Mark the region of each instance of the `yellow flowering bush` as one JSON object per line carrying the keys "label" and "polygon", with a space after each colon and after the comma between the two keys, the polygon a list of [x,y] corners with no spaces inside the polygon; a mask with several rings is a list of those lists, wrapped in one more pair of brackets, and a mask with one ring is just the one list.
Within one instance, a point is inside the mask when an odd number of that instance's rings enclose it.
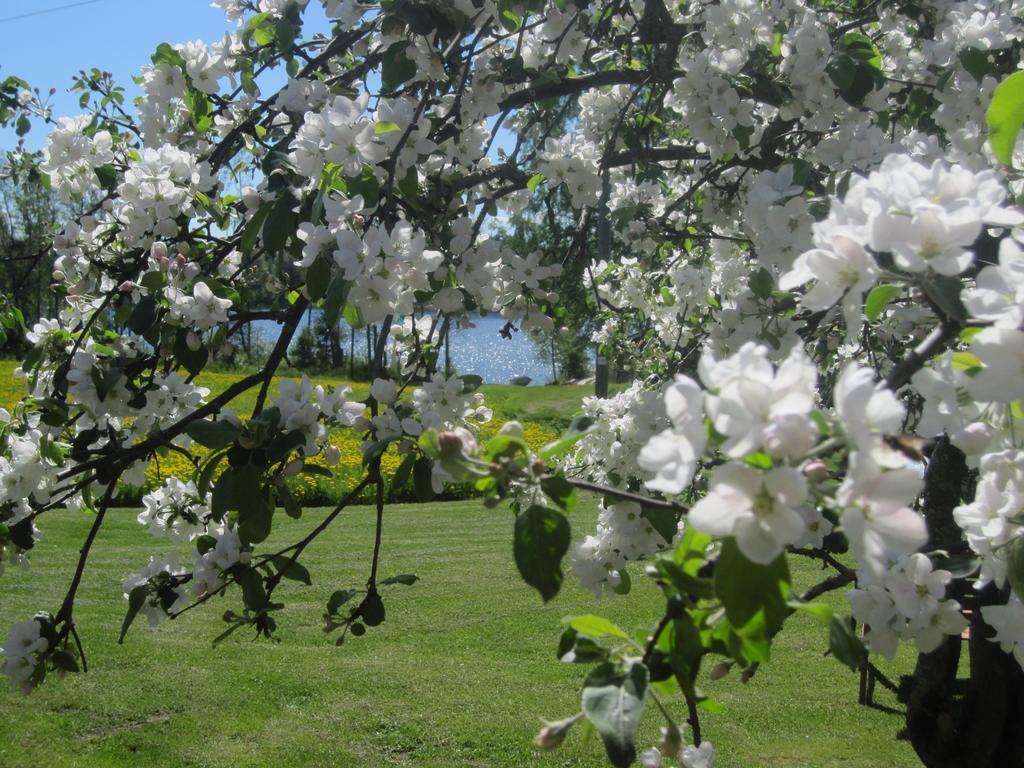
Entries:
{"label": "yellow flowering bush", "polygon": [[[330,432],[330,442],[340,449],[341,458],[338,464],[331,468],[332,478],[307,472],[288,479],[289,489],[302,505],[324,505],[335,504],[362,479],[364,470],[360,448],[361,435],[352,429],[336,428]],[[145,471],[146,482],[142,488],[125,489],[121,497],[124,502],[137,501],[143,493],[160,486],[169,476],[187,480],[193,476],[196,467],[180,452],[165,449],[155,456]],[[535,450],[555,440],[561,431],[548,421],[523,421],[520,414],[502,409],[505,387],[495,387],[494,419],[482,430],[481,439],[492,437],[504,422],[518,417],[523,425],[525,443]],[[11,409],[24,396],[24,382],[14,376],[15,361],[0,361],[0,407]],[[383,455],[381,469],[387,483],[389,501],[413,501],[411,489],[392,489],[391,481],[403,458],[393,446]],[[243,377],[242,373],[204,372],[196,379],[199,385],[209,388],[212,398]],[[368,394],[369,385],[336,378],[316,376],[315,383],[332,386],[347,386],[351,388],[353,399],[364,399]],[[252,389],[236,398],[230,406],[242,416],[249,414],[255,404],[256,390]],[[195,445],[193,451],[202,462],[210,451]],[[309,464],[325,466],[323,455],[310,459]],[[454,492],[461,497],[473,493],[468,486]],[[374,492],[368,488],[360,499],[369,502]],[[270,392],[275,392],[279,383],[284,377],[275,377]],[[222,468],[218,467],[214,475],[218,476]]]}

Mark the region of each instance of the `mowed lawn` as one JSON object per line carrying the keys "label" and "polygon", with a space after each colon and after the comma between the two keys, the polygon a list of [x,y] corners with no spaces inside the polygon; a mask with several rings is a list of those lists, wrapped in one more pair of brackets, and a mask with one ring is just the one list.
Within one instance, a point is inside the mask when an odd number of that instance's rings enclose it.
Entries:
{"label": "mowed lawn", "polygon": [[[141,567],[156,544],[127,511],[115,511],[99,537],[81,589],[76,615],[91,667],[87,674],[52,677],[31,696],[0,690],[0,767],[13,768],[48,766],[274,766],[603,766],[601,745],[577,729],[558,753],[537,754],[530,743],[543,717],[554,719],[575,713],[586,667],[559,663],[554,654],[563,616],[597,611],[630,630],[651,626],[662,604],[656,590],[636,567],[632,596],[599,602],[568,579],[562,592],[548,607],[519,580],[511,556],[511,515],[505,507],[487,511],[473,501],[388,507],[381,574],[416,573],[421,582],[387,589],[387,622],[339,648],[320,630],[323,607],[332,590],[365,583],[372,542],[372,509],[364,507],[349,510],[306,554],[314,586],[286,582],[278,594],[289,606],[279,615],[281,642],[255,641],[241,633],[214,647],[225,609],[240,609],[240,597],[233,592],[152,631],[141,619],[120,648],[115,642],[125,607],[119,588],[124,574]],[[725,711],[703,716],[706,734],[720,750],[720,766],[916,766],[909,744],[895,739],[903,717],[856,705],[857,676],[823,654],[825,631],[811,619],[800,617],[778,639],[774,659],[743,687],[735,673],[704,686]],[[47,538],[35,550],[30,570],[10,569],[0,578],[0,629],[41,609],[56,611],[90,517],[58,511],[41,520]],[[296,522],[279,515],[273,541],[280,543],[297,538],[325,514],[315,509]],[[575,538],[593,527],[596,505],[586,499],[572,517]],[[652,707],[646,719],[643,745],[656,742],[659,717]],[[797,579],[807,585],[817,574],[801,564]],[[881,690],[879,700],[894,706],[893,696]]]}

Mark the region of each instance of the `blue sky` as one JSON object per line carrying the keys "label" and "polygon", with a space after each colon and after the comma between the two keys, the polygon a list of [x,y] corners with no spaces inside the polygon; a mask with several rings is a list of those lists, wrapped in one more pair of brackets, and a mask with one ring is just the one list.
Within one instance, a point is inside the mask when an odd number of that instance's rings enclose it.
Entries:
{"label": "blue sky", "polygon": [[[51,102],[56,116],[79,114],[78,95],[67,93],[73,77],[80,69],[96,67],[113,73],[117,82],[125,87],[129,99],[140,94],[132,79],[160,42],[181,43],[198,39],[211,42],[221,39],[234,25],[226,20],[221,10],[210,6],[209,0],[77,0],[83,3],[69,8],[76,0],[0,0],[0,77],[16,74],[46,92],[51,86],[58,89]],[[29,149],[41,148],[45,143],[47,128],[38,121],[25,139]],[[0,148],[11,148],[16,140],[12,131],[0,131]]]}
{"label": "blue sky", "polygon": [[[210,0],[0,0],[0,78],[14,73],[45,93],[51,87],[58,89],[50,99],[55,117],[79,114],[78,94],[69,92],[73,77],[81,69],[98,68],[112,73],[119,84],[125,87],[128,102],[141,93],[132,80],[161,42],[180,43],[201,39],[208,43],[219,40],[234,27],[219,8],[211,7]],[[306,34],[330,30],[321,4],[313,2],[306,11]],[[25,140],[29,150],[44,148],[49,130],[45,124],[35,121]],[[0,130],[0,150],[13,148],[18,140],[12,129]],[[492,150],[510,149],[512,143],[509,132],[502,130]],[[273,84],[263,81],[265,88]]]}

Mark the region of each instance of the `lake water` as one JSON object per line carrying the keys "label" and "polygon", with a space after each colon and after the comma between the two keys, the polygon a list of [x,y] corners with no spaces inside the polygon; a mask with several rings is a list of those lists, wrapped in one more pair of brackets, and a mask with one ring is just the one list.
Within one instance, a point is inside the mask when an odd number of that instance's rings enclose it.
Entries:
{"label": "lake water", "polygon": [[[476,374],[486,383],[508,384],[513,377],[522,376],[530,377],[532,385],[548,384],[552,379],[550,363],[544,363],[537,359],[536,346],[526,333],[514,332],[511,339],[505,339],[499,333],[506,323],[498,314],[475,318],[473,328],[458,328],[453,326],[450,333],[450,351],[451,363],[459,374]],[[276,340],[280,331],[280,326],[272,321],[258,321],[253,323],[254,331],[262,340],[271,344]],[[363,331],[357,331],[356,346],[358,360],[361,349],[365,357],[365,336]],[[304,323],[312,323],[318,310],[314,309],[312,315],[307,313]],[[341,326],[347,338],[350,328],[341,320]],[[346,342],[344,346],[347,354],[348,346]],[[440,364],[443,365],[443,351]]]}

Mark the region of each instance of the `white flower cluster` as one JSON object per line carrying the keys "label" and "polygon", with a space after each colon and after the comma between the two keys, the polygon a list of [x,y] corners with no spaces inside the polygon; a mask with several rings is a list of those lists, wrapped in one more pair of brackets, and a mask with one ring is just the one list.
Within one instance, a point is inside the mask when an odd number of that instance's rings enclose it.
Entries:
{"label": "white flower cluster", "polygon": [[303,452],[307,456],[314,456],[324,446],[328,433],[327,425],[350,426],[355,425],[365,409],[364,404],[347,399],[352,389],[346,386],[327,388],[322,385],[314,385],[305,374],[299,381],[288,379],[280,381],[279,394],[272,398],[273,404],[279,409],[283,428],[288,432],[297,431],[304,436]]}
{"label": "white flower cluster", "polygon": [[346,176],[358,176],[366,164],[374,165],[385,158],[386,146],[376,140],[375,125],[367,115],[368,94],[364,94],[354,100],[338,95],[319,111],[307,111],[304,116],[303,123],[290,146],[291,150],[290,158],[302,175],[312,180],[318,179],[325,166],[329,163],[339,167]]}
{"label": "white flower cluster", "polygon": [[132,591],[139,587],[147,587],[147,594],[139,612],[146,617],[150,626],[154,627],[164,618],[188,605],[188,597],[183,589],[173,586],[173,579],[186,575],[185,569],[179,566],[175,555],[160,557],[151,556],[148,563],[141,571],[130,574],[122,581],[124,599],[129,599]]}
{"label": "white flower cluster", "polygon": [[484,405],[483,395],[478,392],[466,393],[464,381],[457,377],[447,377],[441,372],[437,372],[429,379],[413,390],[412,401],[423,427],[429,429],[445,430],[489,422],[492,416],[492,410]]}
{"label": "white flower cluster", "polygon": [[567,455],[563,462],[564,469],[571,474],[583,472],[587,479],[604,484],[621,485],[630,477],[651,478],[650,474],[638,462],[637,456],[642,446],[668,425],[665,410],[669,397],[666,393],[666,405],[663,405],[659,393],[645,390],[640,382],[634,382],[628,388],[609,398],[586,397],[583,401],[583,416],[593,421],[592,425],[576,445],[575,450]]}
{"label": "white flower cluster", "polygon": [[559,139],[547,138],[538,165],[539,170],[552,185],[565,184],[575,207],[580,208],[596,204],[599,198],[601,189],[601,178],[598,172],[599,151],[597,146],[591,142],[579,139],[568,134]]}
{"label": "white flower cluster", "polygon": [[168,477],[163,486],[142,496],[143,510],[137,517],[139,523],[147,527],[150,533],[155,536],[167,536],[176,541],[184,539],[191,540],[204,532],[210,515],[209,494],[204,498],[200,496],[194,482],[184,482],[174,477]]}
{"label": "white flower cluster", "polygon": [[610,505],[601,503],[596,533],[588,536],[574,545],[572,556],[572,571],[582,586],[599,596],[603,593],[610,594],[621,584],[621,572],[627,561],[634,561],[653,554],[668,544],[644,515],[639,504],[631,502],[620,502]]}
{"label": "white flower cluster", "polygon": [[9,677],[12,689],[28,693],[33,687],[30,679],[39,661],[38,655],[47,651],[49,647],[49,641],[41,635],[42,626],[38,620],[15,623],[9,631],[6,642],[0,650],[5,659],[3,672]]}
{"label": "white flower cluster", "polygon": [[958,635],[969,626],[958,601],[945,598],[947,586],[953,577],[949,571],[933,569],[932,563],[926,555],[918,553],[903,557],[890,568],[881,584],[872,584],[850,591],[848,595],[854,618],[866,626],[865,641],[872,651],[880,653],[891,660],[894,656],[900,640],[913,640],[920,652],[927,653],[935,649],[946,635]]}
{"label": "white flower cluster", "polygon": [[1000,588],[1006,583],[1008,545],[1024,535],[1024,450],[1008,450],[982,455],[979,468],[980,474],[973,502],[955,507],[954,519],[963,531],[972,550],[981,558],[980,586],[994,581]]}
{"label": "white flower cluster", "polygon": [[689,745],[681,746],[676,754],[665,754],[661,748],[653,748],[646,750],[639,755],[640,765],[644,768],[663,768],[666,759],[675,759],[682,768],[714,768],[716,761],[716,755],[713,744],[705,739],[700,745]]}
{"label": "white flower cluster", "polygon": [[44,150],[41,170],[49,175],[51,184],[65,200],[82,195],[94,189],[97,184],[96,169],[114,160],[113,141],[110,133],[105,130],[97,131],[90,136],[86,131],[94,119],[91,115],[82,115],[75,117],[61,117],[50,134],[47,146]]}
{"label": "white flower cluster", "polygon": [[182,216],[190,217],[195,213],[194,202],[196,193],[212,190],[218,184],[210,174],[209,165],[192,154],[173,145],[166,144],[156,148],[145,148],[137,159],[130,161],[124,173],[124,179],[118,190],[118,199],[114,207],[114,215],[119,224],[121,235],[129,246],[141,245],[147,237],[172,238],[178,234],[179,226],[177,219]]}
{"label": "white flower cluster", "polygon": [[350,199],[331,197],[325,201],[326,216],[330,226],[302,224],[299,236],[305,243],[302,260],[296,264],[308,269],[320,258],[331,258],[345,280],[352,281],[347,300],[359,308],[363,321],[370,323],[379,323],[389,316],[409,316],[416,307],[416,293],[430,289],[429,278],[442,267],[444,256],[440,251],[428,248],[425,235],[407,222],[399,221],[389,230],[382,225],[372,225],[360,231],[351,228],[363,206],[362,197],[356,196]]}
{"label": "white flower cluster", "polygon": [[192,594],[197,597],[213,592],[224,586],[225,582],[223,572],[237,564],[247,565],[251,561],[252,553],[251,548],[242,543],[236,527],[218,523],[208,528],[206,534],[215,540],[214,544],[203,553],[195,552],[193,562]]}
{"label": "white flower cluster", "polygon": [[815,248],[800,255],[790,271],[783,275],[779,284],[785,291],[815,280],[813,287],[801,298],[801,306],[813,311],[827,310],[842,299],[848,335],[856,335],[860,328],[862,294],[876,283],[880,269],[873,254],[890,253],[895,267],[910,273],[930,270],[941,275],[958,275],[970,267],[975,257],[969,249],[985,226],[1014,226],[1024,221],[1019,211],[1004,207],[1005,189],[996,173],[990,170],[975,172],[957,164],[950,166],[938,160],[926,166],[905,155],[889,155],[876,171],[855,180],[842,200],[833,199],[828,218],[812,226]]}

